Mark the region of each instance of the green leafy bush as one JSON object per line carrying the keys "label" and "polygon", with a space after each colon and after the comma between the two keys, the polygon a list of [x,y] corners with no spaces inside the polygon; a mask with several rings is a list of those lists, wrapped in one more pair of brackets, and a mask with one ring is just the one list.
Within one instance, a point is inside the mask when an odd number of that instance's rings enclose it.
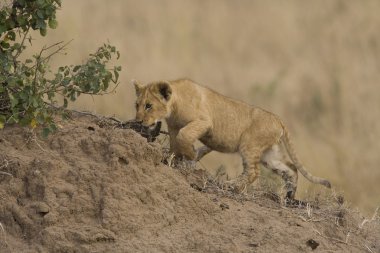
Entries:
{"label": "green leafy bush", "polygon": [[59,42],[53,45],[44,47],[31,58],[21,60],[21,56],[27,46],[31,44],[30,30],[38,30],[42,36],[46,36],[48,27],[53,29],[57,28],[56,12],[61,6],[61,0],[14,0],[0,4],[0,129],[6,124],[16,123],[25,126],[29,126],[33,128],[37,126],[43,126],[43,134],[47,135],[56,128],[53,115],[57,110],[50,105],[56,104],[61,95],[63,103],[61,107],[66,108],[69,102],[75,101],[80,94],[101,95],[106,94],[111,85],[116,88],[121,67],[119,66],[108,67],[109,61],[114,57],[119,58],[119,53],[116,48],[108,44],[102,45],[95,53],[91,54],[84,64],[59,67],[54,74],[49,67],[49,60],[56,54],[64,49],[68,43]]}

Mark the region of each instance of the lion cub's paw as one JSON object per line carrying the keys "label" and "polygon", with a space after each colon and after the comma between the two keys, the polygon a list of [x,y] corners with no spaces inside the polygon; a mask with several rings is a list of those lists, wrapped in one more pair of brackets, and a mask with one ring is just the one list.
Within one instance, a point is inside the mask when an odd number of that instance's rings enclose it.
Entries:
{"label": "lion cub's paw", "polygon": [[195,161],[196,159],[197,154],[196,153],[193,147],[194,146],[187,146],[185,147],[181,147],[180,151],[179,149],[179,154],[178,156],[187,159],[185,160],[190,160]]}

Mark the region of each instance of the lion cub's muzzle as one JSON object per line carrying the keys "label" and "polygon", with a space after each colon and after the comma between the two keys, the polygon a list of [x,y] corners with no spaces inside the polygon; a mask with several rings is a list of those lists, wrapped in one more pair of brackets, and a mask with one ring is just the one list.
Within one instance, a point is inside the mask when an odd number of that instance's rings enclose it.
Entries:
{"label": "lion cub's muzzle", "polygon": [[160,123],[162,122],[156,121],[152,123],[141,121],[137,121],[135,122],[139,123],[142,127],[143,128],[148,131],[149,130],[154,130],[157,126],[158,124],[162,124]]}
{"label": "lion cub's muzzle", "polygon": [[143,125],[143,127],[148,129],[148,131],[152,131],[153,130],[157,127],[158,123],[162,124],[160,123],[162,122],[154,122],[153,124],[146,126]]}

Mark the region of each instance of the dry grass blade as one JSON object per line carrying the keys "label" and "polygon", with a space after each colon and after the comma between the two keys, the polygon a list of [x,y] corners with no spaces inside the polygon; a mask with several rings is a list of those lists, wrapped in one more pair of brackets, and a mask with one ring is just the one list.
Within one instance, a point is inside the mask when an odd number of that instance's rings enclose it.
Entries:
{"label": "dry grass blade", "polygon": [[[318,231],[319,230],[313,229],[318,235],[326,239],[330,240],[347,245],[353,247],[358,248],[356,249],[361,249],[362,251],[362,248],[357,245],[356,245],[349,243],[348,242],[348,238],[350,235],[350,234],[349,232],[346,236],[346,240],[344,241],[337,238],[327,236]],[[370,252],[372,252],[371,250]],[[368,250],[368,247],[367,248]]]}
{"label": "dry grass blade", "polygon": [[333,241],[349,245],[351,244],[349,244],[345,241],[332,237],[327,236],[318,231],[319,230],[314,229],[315,232],[322,237]]}
{"label": "dry grass blade", "polygon": [[370,219],[364,219],[362,223],[360,225],[359,223],[359,228],[362,229],[366,223],[370,222],[375,221],[378,215],[379,207],[377,207],[373,215]]}
{"label": "dry grass blade", "polygon": [[173,160],[175,157],[174,153],[172,153],[167,159],[168,165],[169,167],[173,167]]}
{"label": "dry grass blade", "polygon": [[310,204],[308,202],[306,207],[307,209],[307,215],[310,220],[312,217],[312,208]]}
{"label": "dry grass blade", "polygon": [[366,245],[363,246],[371,253],[373,253],[375,252],[371,250],[373,249],[371,249]]}
{"label": "dry grass blade", "polygon": [[12,177],[13,177],[13,175],[7,172],[1,171],[0,170],[0,174],[2,175],[6,175]]}
{"label": "dry grass blade", "polygon": [[0,223],[0,227],[4,236],[4,241],[7,245],[6,233],[4,228],[1,222]]}
{"label": "dry grass blade", "polygon": [[9,163],[7,159],[5,159],[3,160],[4,164],[0,167],[0,169],[7,168],[9,164]]}
{"label": "dry grass blade", "polygon": [[[1,167],[0,165],[0,169],[7,168],[9,164],[8,160],[6,159],[4,159],[3,162],[4,163]],[[0,174],[5,175],[12,177],[13,177],[13,175],[9,173],[4,171],[0,171]]]}

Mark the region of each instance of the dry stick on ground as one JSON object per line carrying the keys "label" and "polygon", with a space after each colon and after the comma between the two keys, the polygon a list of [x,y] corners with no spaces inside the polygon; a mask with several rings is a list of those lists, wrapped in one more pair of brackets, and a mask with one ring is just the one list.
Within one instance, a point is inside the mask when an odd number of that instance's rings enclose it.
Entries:
{"label": "dry stick on ground", "polygon": [[22,147],[24,147],[28,144],[32,142],[34,142],[42,151],[47,153],[52,154],[51,152],[44,149],[38,141],[38,139],[36,133],[35,134],[34,129],[30,129],[32,130],[28,130],[27,133],[28,134],[26,139],[25,142]]}
{"label": "dry stick on ground", "polygon": [[31,132],[30,131],[30,136],[28,138],[27,142],[29,142],[33,141],[42,151],[52,154],[51,152],[44,149],[38,141],[37,135],[36,134],[33,130],[33,128]]}
{"label": "dry stick on ground", "polygon": [[367,250],[371,253],[374,253],[374,251],[373,251],[366,245],[364,245]]}
{"label": "dry stick on ground", "polygon": [[5,244],[7,244],[6,233],[4,228],[1,222],[0,223],[0,227],[2,231],[4,236],[4,240]]}
{"label": "dry stick on ground", "polygon": [[[380,207],[377,207],[372,217],[370,218],[372,219],[364,219],[362,223],[358,225],[359,229],[362,229],[366,223],[375,221],[377,219],[378,213]],[[370,247],[364,244],[364,246],[370,253],[374,253]]]}
{"label": "dry stick on ground", "polygon": [[[125,122],[113,116],[111,117],[102,116],[92,112],[86,111],[80,111],[73,109],[68,109],[56,106],[52,104],[48,103],[45,103],[49,106],[58,110],[64,110],[64,111],[77,113],[83,115],[91,116],[96,118],[100,120],[110,120],[114,121],[119,124],[121,124],[125,123]],[[169,135],[170,134],[166,131],[159,130],[161,134]],[[128,122],[127,120],[126,122]]]}
{"label": "dry stick on ground", "polygon": [[[349,232],[346,237],[346,241],[341,240],[336,238],[327,236],[323,234],[314,228],[313,230],[319,235],[324,238],[330,240],[340,243],[345,244],[349,246],[354,247],[358,249],[359,249],[363,250],[362,249],[360,246],[349,243],[348,242],[348,238],[350,234]],[[366,245],[364,245],[365,248],[371,252],[373,251]]]}
{"label": "dry stick on ground", "polygon": [[336,238],[327,236],[318,231],[319,230],[313,229],[317,234],[326,239],[333,240],[333,241],[341,243],[352,246],[356,246],[351,244],[350,244],[346,241],[341,240]]}
{"label": "dry stick on ground", "polygon": [[0,174],[5,175],[12,177],[13,177],[13,175],[7,172],[1,171],[0,170]]}
{"label": "dry stick on ground", "polygon": [[364,219],[362,223],[359,225],[359,229],[362,229],[366,223],[371,222],[376,220],[378,214],[379,208],[380,207],[377,207],[371,219]]}
{"label": "dry stick on ground", "polygon": [[[5,163],[0,167],[0,169],[7,168],[9,164],[8,160],[6,159],[5,158],[3,162]],[[1,171],[0,170],[0,174],[5,175],[12,177],[13,177],[13,175],[7,172]]]}

